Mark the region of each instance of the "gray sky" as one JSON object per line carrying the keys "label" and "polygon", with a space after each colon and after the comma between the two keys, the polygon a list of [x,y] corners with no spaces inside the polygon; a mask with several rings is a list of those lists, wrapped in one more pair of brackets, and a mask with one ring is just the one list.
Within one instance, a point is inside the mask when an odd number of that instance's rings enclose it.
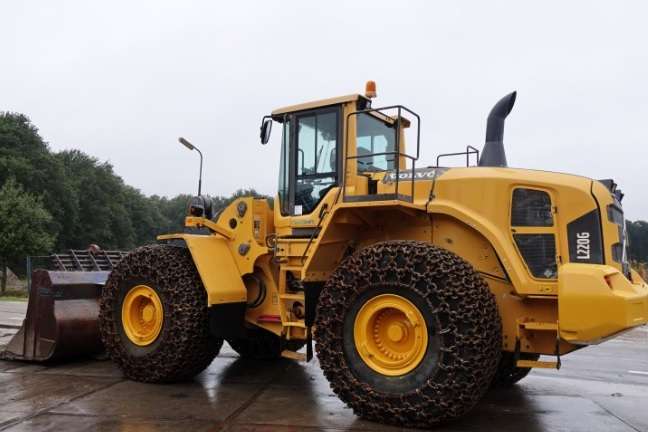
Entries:
{"label": "gray sky", "polygon": [[0,9],[0,109],[27,113],[54,150],[76,148],[112,163],[123,180],[148,194],[171,195],[196,191],[198,157],[176,143],[181,134],[201,148],[205,156],[204,192],[227,195],[240,187],[251,187],[268,194],[276,193],[279,127],[267,147],[258,143],[260,117],[279,106],[362,91],[366,80],[377,80],[379,96],[374,106],[401,103],[422,115],[422,165],[433,163],[437,154],[483,144],[486,114],[500,97],[516,88],[518,100],[506,126],[505,143],[510,166],[569,172],[597,178],[614,178],[626,193],[624,202],[628,218],[648,219],[648,177],[645,168],[648,157],[648,9],[643,2],[546,2],[320,1],[199,2],[132,1],[91,2],[87,1],[4,1]]}

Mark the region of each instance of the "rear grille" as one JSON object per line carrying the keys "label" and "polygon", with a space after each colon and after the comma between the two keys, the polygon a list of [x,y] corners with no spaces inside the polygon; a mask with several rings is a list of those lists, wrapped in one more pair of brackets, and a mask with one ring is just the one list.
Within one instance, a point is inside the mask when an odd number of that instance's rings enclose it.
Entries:
{"label": "rear grille", "polygon": [[514,234],[514,240],[532,275],[537,278],[546,279],[555,279],[557,276],[556,251],[555,238],[553,234]]}

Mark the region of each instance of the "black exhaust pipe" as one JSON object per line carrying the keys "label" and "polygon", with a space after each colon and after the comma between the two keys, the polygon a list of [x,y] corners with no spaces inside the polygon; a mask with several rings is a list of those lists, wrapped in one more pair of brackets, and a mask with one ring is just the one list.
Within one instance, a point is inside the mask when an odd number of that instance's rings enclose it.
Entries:
{"label": "black exhaust pipe", "polygon": [[503,142],[504,128],[505,120],[513,108],[516,98],[516,90],[501,99],[497,102],[490,112],[487,122],[486,137],[486,141],[478,165],[481,166],[506,167],[507,163]]}

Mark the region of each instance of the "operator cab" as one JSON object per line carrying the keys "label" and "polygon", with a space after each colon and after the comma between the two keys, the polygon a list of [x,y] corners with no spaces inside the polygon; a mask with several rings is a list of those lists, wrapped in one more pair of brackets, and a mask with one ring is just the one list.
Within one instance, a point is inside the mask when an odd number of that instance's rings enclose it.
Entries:
{"label": "operator cab", "polygon": [[[375,96],[375,83],[369,81],[365,96],[356,94],[277,109],[263,119],[261,130],[261,143],[268,143],[273,120],[282,125],[282,137],[278,191],[281,216],[301,216],[313,213],[328,193],[340,186],[343,191],[343,199],[363,197],[367,200],[379,200],[377,183],[389,174],[406,168],[405,158],[409,157],[413,161],[418,158],[404,155],[404,138],[403,129],[409,127],[410,122],[401,115],[402,111],[412,112],[401,106],[371,109],[371,98]],[[346,179],[343,171],[346,162]]]}

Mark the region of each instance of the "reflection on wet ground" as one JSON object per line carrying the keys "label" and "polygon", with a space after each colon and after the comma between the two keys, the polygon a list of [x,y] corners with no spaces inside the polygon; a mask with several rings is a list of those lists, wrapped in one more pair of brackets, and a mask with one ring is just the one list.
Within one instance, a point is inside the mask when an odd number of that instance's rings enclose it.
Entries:
{"label": "reflection on wet ground", "polygon": [[[310,431],[323,430],[394,431],[399,429],[364,421],[356,417],[331,391],[315,360],[307,364],[290,361],[256,362],[241,359],[226,345],[221,354],[206,371],[188,383],[168,385],[142,384],[126,380],[110,361],[89,360],[44,366],[0,361],[0,431],[111,431],[134,432],[181,431]],[[648,328],[642,328],[599,346],[584,349],[563,358],[563,368],[559,371],[536,371],[512,389],[493,391],[466,418],[437,429],[441,431],[525,431],[648,432]],[[4,335],[0,344],[7,343]]]}

